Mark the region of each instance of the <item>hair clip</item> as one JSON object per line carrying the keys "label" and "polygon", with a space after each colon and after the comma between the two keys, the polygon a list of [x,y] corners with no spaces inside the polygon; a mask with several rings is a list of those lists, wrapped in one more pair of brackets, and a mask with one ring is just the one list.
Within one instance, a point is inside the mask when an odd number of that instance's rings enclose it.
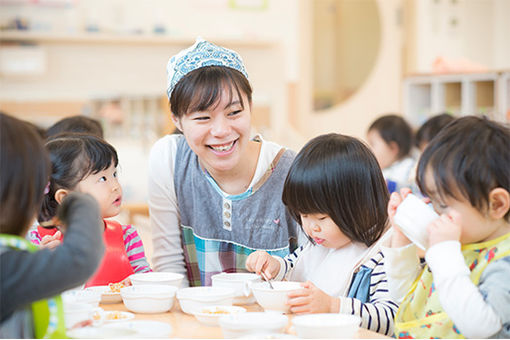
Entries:
{"label": "hair clip", "polygon": [[50,190],[50,182],[49,180],[44,190],[44,195],[48,194]]}

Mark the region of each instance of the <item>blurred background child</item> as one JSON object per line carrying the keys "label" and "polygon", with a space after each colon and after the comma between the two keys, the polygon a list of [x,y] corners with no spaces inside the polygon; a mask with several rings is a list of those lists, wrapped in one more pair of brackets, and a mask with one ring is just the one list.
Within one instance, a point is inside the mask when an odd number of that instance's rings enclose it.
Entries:
{"label": "blurred background child", "polygon": [[104,139],[104,132],[101,124],[98,120],[88,117],[81,115],[67,117],[58,121],[46,130],[46,138],[48,139],[60,133],[67,132],[75,132],[88,134],[96,136]]}
{"label": "blurred background child", "polygon": [[[410,242],[393,222],[392,247],[384,250],[387,259],[386,266],[390,291],[396,301],[402,302],[395,320],[395,336],[405,338],[510,338],[510,291],[507,286],[510,279],[510,153],[510,131],[507,127],[483,118],[471,116],[457,119],[442,130],[430,143],[421,156],[418,167],[417,180],[419,187],[432,201],[435,210],[440,216],[427,227],[429,242],[425,257],[426,265],[422,268],[416,254],[416,246]],[[401,195],[393,193],[388,208],[392,220],[402,199]],[[410,190],[403,190],[402,195],[406,195]]]}
{"label": "blurred background child", "polygon": [[388,335],[393,334],[393,319],[398,306],[391,299],[388,293],[384,269],[384,257],[379,248],[389,237],[387,231],[387,212],[388,192],[379,166],[374,156],[362,142],[352,137],[336,134],[329,134],[314,138],[298,153],[290,169],[284,185],[282,200],[308,237],[308,242],[283,259],[263,251],[255,251],[247,259],[246,268],[259,274],[263,271],[268,278],[285,279],[302,282],[303,289],[289,293],[289,303],[293,313],[341,313],[359,315],[362,319],[362,327]]}
{"label": "blurred background child", "polygon": [[[74,191],[91,194],[99,203],[101,210],[101,215],[104,220],[104,237],[106,245],[106,253],[97,273],[87,282],[87,286],[102,285],[122,281],[135,272],[146,272],[151,270],[145,256],[142,241],[134,227],[130,225],[121,225],[117,222],[106,219],[117,215],[120,211],[122,200],[122,189],[118,181],[117,174],[118,157],[114,148],[104,140],[95,136],[75,133],[73,134],[61,134],[45,143],[50,156],[53,170],[47,195],[45,195],[38,220],[43,224],[50,223],[55,215],[58,206],[66,195]],[[40,234],[47,229],[41,226],[38,228],[40,244],[52,247],[58,246],[62,237],[61,232],[55,228],[51,228],[52,237],[40,238]],[[129,279],[123,283],[129,284]]]}
{"label": "blurred background child", "polygon": [[423,152],[425,148],[434,136],[435,137],[439,132],[439,131],[455,119],[453,116],[447,113],[443,113],[434,116],[430,118],[422,124],[415,134],[415,144],[418,149]]}
{"label": "blurred background child", "polygon": [[413,132],[411,127],[403,117],[393,114],[389,114],[376,119],[369,127],[367,134],[367,140],[382,170],[383,175],[386,180],[390,193],[398,190],[403,187],[409,186],[410,182],[409,180],[411,172],[415,164],[415,160],[412,156],[413,138]]}
{"label": "blurred background child", "polygon": [[41,139],[36,130],[25,123],[6,114],[0,113],[0,254],[0,338],[20,338],[65,337],[62,303],[58,294],[83,283],[93,274],[103,255],[104,247],[101,235],[101,221],[97,202],[89,195],[74,193],[63,200],[58,216],[67,230],[66,239],[61,246],[53,250],[45,249],[39,250],[23,238],[42,201],[50,170],[49,159]]}

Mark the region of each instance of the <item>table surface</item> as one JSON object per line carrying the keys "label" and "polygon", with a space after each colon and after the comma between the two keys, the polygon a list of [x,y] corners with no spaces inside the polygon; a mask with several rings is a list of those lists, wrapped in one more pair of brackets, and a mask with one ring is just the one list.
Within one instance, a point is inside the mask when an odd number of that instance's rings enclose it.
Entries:
{"label": "table surface", "polygon": [[[158,321],[170,324],[172,327],[172,332],[171,337],[184,338],[206,338],[210,339],[219,338],[224,338],[220,326],[207,326],[201,323],[193,316],[182,312],[177,299],[169,312],[154,314],[143,314],[135,313],[135,320],[147,320]],[[357,338],[389,338],[384,335],[360,328],[357,334]],[[100,307],[107,311],[128,311],[123,303],[105,304],[101,303]],[[246,308],[248,312],[262,312],[263,308],[256,304],[244,305],[242,307]],[[294,314],[289,314],[289,323],[286,329],[287,334],[296,335],[291,326],[291,321]]]}

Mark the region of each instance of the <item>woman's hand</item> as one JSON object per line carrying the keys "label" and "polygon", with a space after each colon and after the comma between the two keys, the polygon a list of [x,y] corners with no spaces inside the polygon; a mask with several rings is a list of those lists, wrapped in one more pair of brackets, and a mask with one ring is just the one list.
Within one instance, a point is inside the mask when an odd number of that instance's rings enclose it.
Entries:
{"label": "woman's hand", "polygon": [[302,289],[295,290],[288,293],[289,301],[286,303],[291,306],[290,311],[297,314],[312,313],[338,313],[340,309],[340,299],[330,296],[318,288],[312,283],[309,281],[305,281],[307,282],[301,283]]}
{"label": "woman's hand", "polygon": [[445,214],[442,214],[439,218],[430,223],[427,227],[427,230],[429,238],[429,247],[442,242],[452,240],[456,241],[460,241],[461,233],[461,228],[460,224],[455,221],[456,219],[452,217]]}
{"label": "woman's hand", "polygon": [[393,228],[391,243],[391,248],[397,248],[405,246],[412,242],[402,232],[398,225],[395,223],[394,218],[398,207],[407,196],[407,195],[411,193],[411,189],[407,188],[402,188],[399,193],[395,192],[391,194],[390,199],[388,205],[388,216],[391,224]]}
{"label": "woman's hand", "polygon": [[255,251],[249,255],[246,261],[246,269],[251,272],[254,272],[259,275],[263,272],[267,277],[269,279],[276,277],[280,269],[280,264],[278,260],[274,259],[271,255],[264,251]]}
{"label": "woman's hand", "polygon": [[54,235],[47,235],[42,238],[40,244],[40,248],[44,248],[53,249],[58,246],[62,243],[60,239],[62,238],[62,234],[61,231],[57,231]]}

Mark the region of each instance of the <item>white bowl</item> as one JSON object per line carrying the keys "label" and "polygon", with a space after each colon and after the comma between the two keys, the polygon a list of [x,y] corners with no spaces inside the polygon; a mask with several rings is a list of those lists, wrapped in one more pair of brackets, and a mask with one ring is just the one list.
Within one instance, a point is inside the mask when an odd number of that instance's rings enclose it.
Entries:
{"label": "white bowl", "polygon": [[428,236],[426,228],[428,224],[439,217],[437,213],[423,201],[413,194],[409,194],[398,207],[394,219],[395,223],[399,226],[403,233],[414,243],[419,247],[424,250],[428,247]]}
{"label": "white bowl", "polygon": [[128,310],[137,313],[163,313],[169,311],[172,307],[174,302],[174,298],[177,288],[172,286],[162,285],[139,285],[137,286],[130,286],[121,289],[121,294],[124,304]]}
{"label": "white bowl", "polygon": [[122,339],[131,338],[138,338],[140,337],[134,329],[122,328],[114,328],[109,326],[112,324],[99,327],[91,327],[91,326],[76,328],[66,331],[66,335],[71,338],[80,339],[99,339],[118,338]]}
{"label": "white bowl", "polygon": [[207,306],[193,313],[198,321],[202,322],[204,324],[210,326],[215,326],[219,325],[219,318],[226,315],[246,312],[245,308],[237,306]]}
{"label": "white bowl", "polygon": [[235,292],[232,288],[218,287],[190,287],[177,290],[176,296],[179,301],[182,311],[188,314],[192,314],[196,311],[198,311],[202,308],[207,306],[222,305],[232,305]]}
{"label": "white bowl", "polygon": [[260,278],[257,274],[249,273],[221,273],[212,276],[212,287],[224,287],[231,288],[235,290],[235,296],[233,302],[235,304],[251,304],[255,302],[255,299],[251,290],[251,284],[258,282],[262,282]]}
{"label": "white bowl", "polygon": [[73,328],[78,323],[89,320],[93,320],[93,316],[97,309],[98,309],[87,303],[64,303],[63,307],[64,309],[64,319],[66,328],[69,329]]}
{"label": "white bowl", "polygon": [[360,317],[355,315],[334,313],[326,313],[324,314],[312,314],[295,316],[292,320],[292,323],[299,338],[354,338],[361,322]]}
{"label": "white bowl", "polygon": [[129,277],[133,285],[152,285],[156,284],[165,285],[176,286],[174,287],[180,288],[184,276],[183,274],[168,272],[148,272],[144,273],[138,273],[130,275]]}
{"label": "white bowl", "polygon": [[109,286],[95,286],[86,288],[85,287],[85,291],[90,291],[101,294],[101,303],[119,303],[123,301],[119,292],[112,292],[112,291]]}
{"label": "white bowl", "polygon": [[69,290],[62,293],[62,299],[64,303],[88,303],[94,307],[98,307],[101,300],[101,292],[92,290],[72,289],[74,290]]}
{"label": "white bowl", "polygon": [[271,281],[274,289],[270,288],[267,282],[256,283],[252,285],[252,290],[258,304],[263,307],[265,311],[270,311],[282,313],[290,313],[290,306],[287,304],[288,298],[287,294],[291,291],[302,288],[299,282],[287,281]]}
{"label": "white bowl", "polygon": [[288,317],[279,313],[263,312],[265,313],[258,312],[253,313],[241,313],[228,315],[220,317],[219,321],[223,334],[225,338],[236,338],[255,334],[259,335],[275,333],[283,333],[288,323]]}

